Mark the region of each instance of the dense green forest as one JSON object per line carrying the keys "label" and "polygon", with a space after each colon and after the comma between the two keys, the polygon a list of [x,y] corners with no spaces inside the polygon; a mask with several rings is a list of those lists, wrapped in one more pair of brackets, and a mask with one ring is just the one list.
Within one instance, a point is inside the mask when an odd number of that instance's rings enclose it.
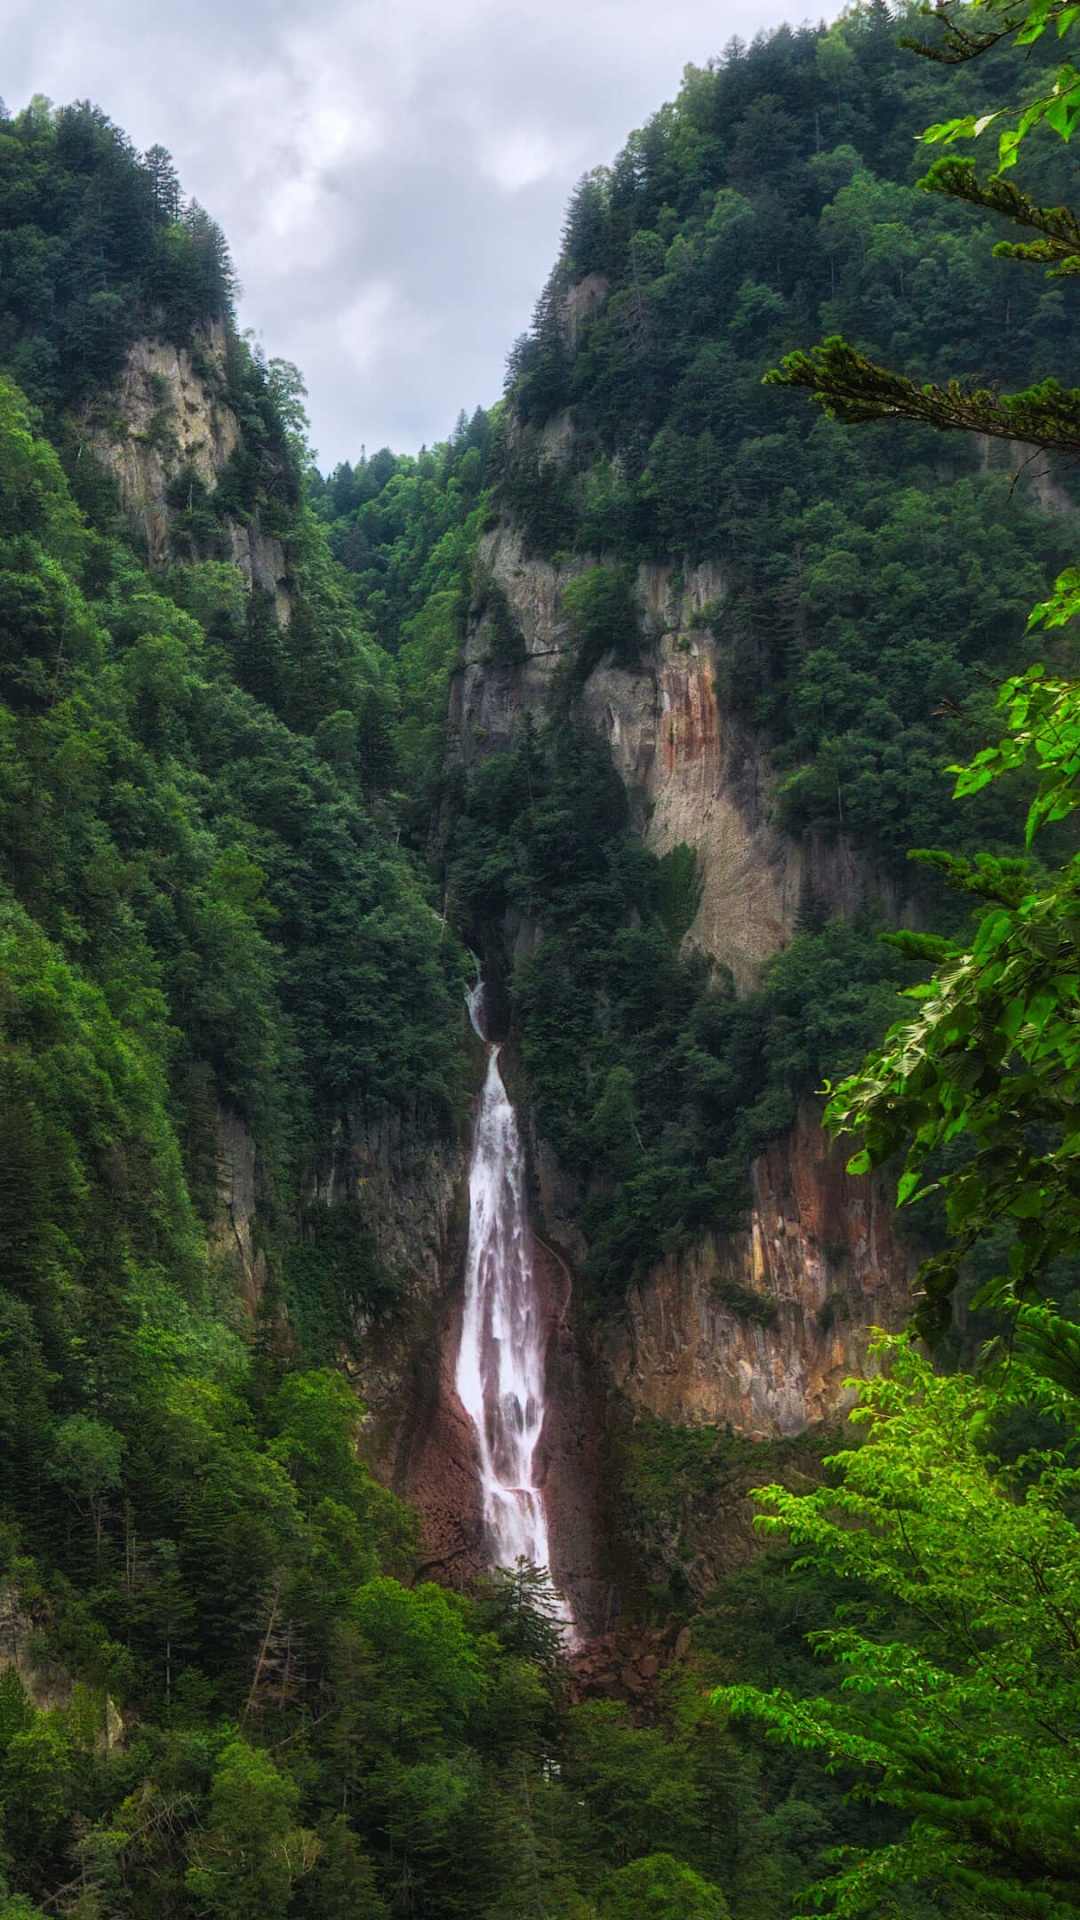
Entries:
{"label": "dense green forest", "polygon": [[[851,1066],[893,1013],[909,973],[902,954],[879,943],[884,914],[870,902],[858,924],[833,923],[810,891],[796,940],[743,999],[677,945],[695,908],[692,863],[644,853],[604,751],[577,723],[574,691],[603,657],[633,667],[644,643],[634,591],[640,562],[718,560],[728,589],[711,614],[723,703],[758,727],[778,782],[775,816],[793,835],[845,836],[885,879],[899,877],[920,922],[958,931],[968,909],[948,895],[933,864],[904,869],[909,848],[1010,856],[1019,851],[1017,802],[1007,783],[956,809],[945,768],[994,729],[994,682],[1031,653],[1026,612],[1072,549],[1069,473],[1046,474],[1053,511],[1019,478],[1017,458],[946,442],[930,429],[871,427],[856,437],[761,380],[788,349],[841,327],[860,344],[927,377],[946,367],[981,377],[1039,379],[1057,364],[1076,300],[1069,280],[1046,283],[992,257],[990,220],[914,184],[923,168],[912,133],[946,109],[991,97],[1009,58],[1002,50],[959,72],[897,51],[898,24],[884,7],[866,7],[828,31],[784,31],[688,76],[681,94],[574,196],[560,260],[510,363],[507,397],[487,436],[462,422],[454,449],[392,468],[388,454],[333,475],[318,504],[365,605],[376,604],[386,646],[457,649],[462,619],[487,617],[491,664],[512,679],[523,642],[482,563],[463,570],[455,602],[442,558],[474,537],[466,473],[490,483],[493,513],[510,517],[534,553],[595,562],[565,593],[572,640],[553,705],[510,756],[486,755],[471,780],[449,773],[434,860],[465,937],[497,970],[506,913],[542,924],[546,938],[512,973],[514,1019],[543,1132],[581,1182],[594,1308],[606,1313],[660,1252],[745,1217],[749,1161],[829,1074]],[[1062,191],[1061,151],[1050,142],[1037,158],[1035,184]],[[429,585],[440,589],[418,626],[413,604]],[[544,429],[569,420],[553,456]]]}
{"label": "dense green forest", "polygon": [[[747,58],[689,78],[680,99],[630,142],[610,173],[583,182],[568,219],[564,254],[541,301],[533,334],[515,353],[510,402],[522,427],[505,459],[500,495],[542,551],[570,547],[604,554],[612,590],[641,558],[718,556],[731,586],[716,623],[726,701],[764,727],[780,782],[778,815],[791,831],[845,832],[888,868],[914,847],[1015,850],[1015,826],[1002,806],[964,815],[951,806],[944,768],[988,722],[994,677],[1018,658],[1027,610],[1052,568],[1069,554],[1071,531],[978,457],[931,434],[872,428],[857,439],[760,383],[789,345],[840,329],[919,375],[949,368],[1037,378],[1053,365],[1074,296],[1068,282],[1048,287],[991,259],[985,223],[912,185],[921,168],[911,130],[937,117],[957,75],[895,54],[896,23],[873,7],[824,34],[781,32]],[[619,1248],[616,1271],[740,1204],[736,1170],[748,1144],[790,1123],[792,1098],[856,1055],[880,1023],[886,965],[870,924],[861,941],[847,929],[816,930],[812,900],[803,938],[774,972],[778,1002],[718,1009],[708,996],[665,1042],[668,1140],[650,1123],[644,1162],[614,1200],[601,1199],[600,1261],[610,1234]],[[525,986],[525,1045],[539,1020],[533,1049],[551,1105],[574,1111],[547,1040],[563,1024],[580,1032],[581,978],[550,950]],[[602,275],[609,291],[569,346],[560,316],[568,289],[585,275]],[[559,407],[571,408],[575,436],[565,460],[542,457],[542,426]],[[648,1073],[635,1072],[634,1103],[655,1122]],[[589,1179],[598,1165],[594,1143],[578,1140],[575,1161]],[[627,1057],[652,1045],[634,1008]],[[993,91],[993,60],[959,84]],[[606,978],[607,999],[622,1012],[618,983]],[[605,1038],[595,1035],[590,1049],[602,1069]]]}
{"label": "dense green forest", "polygon": [[[1008,461],[884,421],[856,434],[761,377],[784,355],[836,330],[915,377],[1044,382],[1062,368],[1073,326],[1071,285],[990,257],[987,217],[916,188],[918,128],[1009,91],[1006,48],[951,70],[900,51],[897,20],[876,3],[839,22],[732,46],[577,194],[532,334],[513,351],[505,403],[414,458],[381,451],[323,479],[309,469],[295,374],[238,337],[227,248],[158,148],[143,156],[93,107],[0,115],[0,1424],[0,1915],[101,1920],[549,1916],[549,1920],[778,1920],[838,1847],[860,1849],[833,1911],[1062,1919],[1076,1910],[1069,1785],[1075,1739],[1075,1338],[1045,1303],[1045,1268],[1076,1251],[1071,1041],[1073,874],[1055,880],[1068,690],[1036,679],[995,713],[995,683],[1034,660],[1025,616],[1072,553],[1067,471],[1036,499]],[[472,1074],[460,1003],[470,944],[500,964],[538,1128],[581,1182],[591,1309],[612,1314],[631,1275],[667,1246],[742,1218],[748,1161],[826,1076],[852,1069],[898,1011],[897,991],[934,955],[947,970],[917,1039],[886,1043],[876,1093],[851,1082],[836,1111],[879,1164],[922,1128],[910,1175],[944,1166],[952,1239],[927,1281],[938,1305],[1012,1234],[1014,1285],[984,1302],[1030,1341],[1002,1388],[904,1360],[866,1399],[872,1437],[811,1494],[774,1489],[775,1548],[694,1607],[692,1652],[637,1709],[573,1696],[543,1594],[526,1568],[461,1593],[417,1580],[416,1521],[358,1460],[362,1408],[333,1363],[361,1321],[393,1318],[398,1277],[382,1263],[361,1202],[338,1229],[310,1194],[354,1130],[383,1124],[420,1147],[459,1137]],[[876,917],[829,923],[809,898],[798,935],[743,998],[681,944],[697,902],[693,859],[645,851],[604,748],[581,725],[575,690],[608,653],[635,660],[637,564],[717,558],[730,588],[712,617],[726,700],[762,732],[789,831],[850,834],[889,872],[912,844],[942,846],[967,889],[949,902],[932,865],[910,883],[945,940],[882,945]],[[486,617],[493,672],[514,674],[522,639],[476,553],[485,526],[511,515],[534,552],[594,560],[571,600],[574,645],[552,709],[467,779],[447,756],[450,688],[468,627]],[[214,487],[186,468],[172,477],[169,565],[152,570],[107,468],[85,452],[130,345],[145,334],[183,346],[240,430]],[[639,1437],[630,1471],[643,1504],[675,1477],[699,1498],[730,1463],[783,1473],[769,1449],[711,1433]],[[217,1230],[221,1119],[257,1141],[259,1298]],[[230,564],[231,527],[281,541],[291,620]],[[1021,866],[1027,747],[1049,781],[1043,854]],[[944,767],[1001,737],[1006,744],[954,808]],[[509,909],[541,924],[544,940],[512,970],[501,946]],[[1027,176],[1045,198],[1064,198],[1061,147],[1044,141]],[[974,959],[965,948],[976,881],[991,901]],[[691,1613],[674,1564],[653,1604]],[[543,427],[569,410],[567,451],[549,459]],[[596,296],[571,334],[565,301],[585,281]],[[949,1143],[965,1129],[984,1158],[957,1164]],[[15,1654],[50,1683],[35,1705]],[[973,1515],[990,1574],[972,1577]]]}
{"label": "dense green forest", "polygon": [[[361,1209],[346,1209],[340,1234],[307,1201],[314,1172],[350,1128],[390,1117],[416,1141],[454,1137],[468,1092],[459,987],[468,966],[440,912],[440,877],[405,849],[426,846],[444,734],[448,680],[468,604],[490,426],[480,417],[437,454],[359,468],[354,491],[305,479],[294,380],[253,356],[232,326],[228,256],[210,222],[183,204],[166,155],[140,157],[96,109],[34,106],[0,125],[3,381],[0,397],[0,687],[4,733],[0,1373],[4,1656],[28,1655],[47,1691],[34,1706],[12,1664],[0,1679],[0,1907],[6,1915],[361,1915],[632,1911],[645,1893],[723,1915],[721,1883],[748,1888],[742,1910],[765,1913],[821,1851],[821,1824],[799,1822],[765,1871],[761,1835],[792,1781],[761,1797],[746,1753],[692,1688],[644,1727],[614,1705],[571,1706],[552,1631],[525,1578],[468,1597],[413,1583],[415,1522],[356,1460],[361,1408],[329,1360],[358,1314],[392,1313],[394,1276],[377,1261]],[[213,491],[183,470],[171,486],[171,564],[151,575],[107,469],[86,456],[85,425],[103,413],[126,348],[145,331],[183,345],[241,422],[240,440]],[[257,1139],[261,1305],[215,1227],[219,1115],[243,1122]],[[236,522],[282,541],[293,617],[285,629],[228,562],[227,528]],[[363,540],[332,511],[369,495]]]}

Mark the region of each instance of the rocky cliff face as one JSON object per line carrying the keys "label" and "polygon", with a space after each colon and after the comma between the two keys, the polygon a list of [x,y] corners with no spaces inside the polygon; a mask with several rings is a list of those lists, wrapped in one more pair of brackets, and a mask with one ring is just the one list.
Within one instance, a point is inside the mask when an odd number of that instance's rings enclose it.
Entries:
{"label": "rocky cliff face", "polygon": [[[790,938],[809,893],[830,912],[849,914],[873,894],[895,909],[887,884],[844,841],[792,840],[770,822],[772,785],[754,732],[724,709],[722,689],[726,611],[724,579],[714,562],[686,570],[647,564],[639,567],[635,594],[642,613],[641,663],[637,671],[603,664],[591,674],[580,696],[585,721],[604,735],[628,793],[635,823],[649,846],[660,855],[682,842],[696,848],[702,885],[701,905],[685,940],[730,969],[740,990],[753,984],[764,961]],[[456,686],[452,733],[464,765],[512,745],[523,713],[542,716],[550,700],[553,678],[571,645],[563,598],[569,582],[596,562],[586,556],[558,564],[526,556],[517,531],[502,526],[483,537],[479,557],[506,597],[524,640],[524,660],[515,666],[491,665],[489,624],[482,618],[468,637],[463,672]]]}
{"label": "rocky cliff face", "polygon": [[231,1274],[246,1311],[254,1317],[266,1280],[266,1254],[256,1245],[256,1142],[241,1116],[220,1107],[214,1115],[217,1141],[217,1213],[210,1232],[210,1248],[226,1272]]}
{"label": "rocky cliff face", "polygon": [[[889,1199],[881,1183],[847,1176],[843,1151],[829,1145],[809,1107],[792,1134],[762,1157],[753,1169],[754,1211],[746,1232],[713,1236],[657,1268],[631,1294],[626,1322],[603,1337],[599,1354],[604,1375],[631,1413],[651,1413],[675,1422],[725,1425],[747,1435],[790,1435],[829,1417],[844,1403],[843,1380],[865,1364],[870,1325],[896,1327],[908,1313],[910,1261],[891,1233]],[[883,896],[887,912],[899,910],[881,879],[845,842],[793,841],[772,824],[770,775],[754,732],[723,708],[725,585],[720,568],[707,562],[691,570],[643,565],[635,586],[643,623],[640,666],[634,671],[603,663],[588,679],[579,698],[583,718],[606,737],[643,839],[658,855],[683,842],[696,849],[702,885],[700,907],[684,940],[729,969],[739,990],[753,985],[765,960],[790,939],[808,896],[833,913],[851,914],[871,895]],[[524,641],[524,658],[512,667],[492,665],[485,618],[471,632],[456,695],[456,735],[464,764],[512,745],[524,712],[543,717],[556,671],[571,645],[563,599],[568,583],[595,561],[577,558],[559,565],[526,556],[517,532],[504,526],[486,535],[479,559],[501,587]],[[571,1259],[574,1254],[573,1204],[539,1146],[543,1215]]]}
{"label": "rocky cliff face", "polygon": [[[356,1316],[353,1354],[345,1361],[370,1412],[370,1449],[384,1474],[402,1485],[402,1431],[410,1406],[401,1386],[438,1346],[445,1295],[459,1275],[465,1153],[461,1141],[419,1146],[397,1125],[368,1126],[354,1118],[327,1164],[317,1171],[308,1198],[324,1205],[358,1201],[385,1279],[400,1302],[397,1312],[375,1328]],[[185,503],[176,493],[186,475],[213,494],[241,440],[241,426],[228,398],[226,329],[218,324],[202,329],[189,349],[149,336],[133,344],[116,389],[90,403],[77,425],[84,449],[115,477],[124,507],[154,569],[167,566],[174,556],[176,515]],[[239,1116],[221,1108],[214,1116],[218,1155],[218,1212],[210,1234],[211,1252],[230,1278],[247,1313],[256,1314],[267,1280],[267,1258],[258,1238],[259,1178],[257,1141]],[[288,626],[292,610],[284,545],[251,520],[225,516],[221,527],[245,590],[260,589],[273,602],[280,625]]]}
{"label": "rocky cliff face", "polygon": [[[115,390],[94,400],[79,423],[84,445],[116,479],[124,507],[155,568],[168,562],[176,503],[170,504],[170,490],[186,475],[193,475],[212,493],[240,439],[240,424],[226,397],[227,335],[221,322],[203,328],[191,350],[151,337],[134,342]],[[281,541],[265,534],[257,523],[233,519],[225,523],[231,557],[249,590],[256,586],[272,598],[280,624],[287,624],[291,613],[284,550]]]}
{"label": "rocky cliff face", "polygon": [[848,1175],[843,1150],[822,1133],[814,1107],[805,1107],[793,1132],[762,1155],[753,1168],[753,1210],[745,1233],[709,1236],[684,1255],[670,1256],[630,1293],[627,1319],[605,1337],[604,1355],[611,1376],[632,1410],[689,1423],[728,1426],[754,1439],[791,1436],[834,1415],[849,1403],[843,1382],[865,1367],[871,1327],[895,1327],[908,1310],[910,1261],[894,1239],[888,1181]]}
{"label": "rocky cliff face", "polygon": [[318,1177],[314,1198],[322,1205],[359,1201],[382,1273],[397,1297],[396,1310],[373,1327],[358,1316],[354,1322],[355,1347],[350,1369],[369,1411],[369,1450],[387,1478],[409,1498],[416,1493],[405,1458],[408,1448],[407,1430],[414,1415],[411,1392],[403,1392],[403,1382],[411,1379],[414,1389],[442,1364],[447,1315],[453,1311],[456,1286],[463,1266],[467,1220],[467,1166],[463,1142],[421,1143],[411,1139],[396,1120],[372,1126],[354,1120],[335,1160]]}
{"label": "rocky cliff face", "polygon": [[[49,1655],[42,1631],[48,1627],[53,1602],[40,1591],[30,1599],[12,1579],[0,1579],[0,1676],[10,1671],[17,1676],[27,1701],[41,1713],[69,1710],[76,1698],[76,1684],[71,1672]],[[94,1695],[82,1688],[83,1712],[91,1714],[95,1752],[108,1755],[122,1750],[128,1732],[119,1709],[109,1693]]]}

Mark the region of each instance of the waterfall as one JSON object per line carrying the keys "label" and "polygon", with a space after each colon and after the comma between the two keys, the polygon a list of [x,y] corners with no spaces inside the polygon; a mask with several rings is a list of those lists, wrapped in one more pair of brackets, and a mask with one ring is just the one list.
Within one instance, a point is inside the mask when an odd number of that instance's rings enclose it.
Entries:
{"label": "waterfall", "polygon": [[[483,1030],[483,989],[479,982],[467,999],[472,1024],[488,1050],[487,1070],[478,1113],[469,1175],[470,1215],[463,1319],[456,1374],[456,1390],[476,1432],[487,1553],[492,1566],[511,1567],[522,1557],[541,1569],[549,1566],[549,1534],[543,1495],[535,1480],[534,1460],[545,1417],[545,1334],[524,1195],[524,1157],[515,1113],[499,1069],[500,1046],[489,1043]],[[558,1618],[571,1630],[569,1609],[552,1588]]]}

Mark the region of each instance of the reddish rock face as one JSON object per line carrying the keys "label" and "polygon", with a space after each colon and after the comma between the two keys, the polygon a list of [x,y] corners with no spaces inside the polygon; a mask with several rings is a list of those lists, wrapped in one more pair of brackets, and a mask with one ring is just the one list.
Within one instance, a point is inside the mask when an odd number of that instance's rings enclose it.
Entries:
{"label": "reddish rock face", "polygon": [[577,1648],[568,1662],[571,1697],[576,1703],[591,1699],[614,1700],[628,1705],[633,1720],[647,1725],[661,1716],[660,1680],[665,1668],[683,1659],[689,1650],[688,1637],[672,1623],[662,1628],[637,1628],[609,1630],[590,1639]]}
{"label": "reddish rock face", "polygon": [[447,1305],[424,1352],[418,1358],[411,1381],[404,1386],[407,1405],[392,1473],[393,1489],[418,1511],[424,1547],[417,1576],[460,1587],[473,1582],[485,1567],[480,1494],[472,1424],[455,1391],[454,1376],[460,1332],[461,1300],[459,1293]]}
{"label": "reddish rock face", "polygon": [[[746,1231],[709,1237],[658,1265],[629,1296],[626,1320],[595,1341],[585,1340],[575,1315],[571,1266],[540,1234],[534,1234],[533,1261],[545,1314],[547,1414],[536,1467],[548,1514],[553,1580],[569,1599],[579,1632],[587,1641],[613,1626],[611,1531],[620,1568],[614,1579],[636,1583],[625,1554],[608,1423],[643,1412],[680,1425],[726,1426],[752,1439],[793,1436],[836,1416],[849,1401],[843,1382],[866,1368],[870,1328],[901,1326],[909,1314],[912,1257],[894,1240],[890,1185],[880,1177],[854,1178],[845,1171],[846,1152],[822,1134],[816,1107],[806,1105],[792,1133],[761,1156],[753,1170],[753,1212]],[[487,1566],[472,1427],[454,1389],[465,1247],[458,1242],[455,1266],[445,1269],[443,1300],[399,1396],[391,1482],[420,1512],[425,1542],[420,1575],[467,1587]],[[745,1488],[759,1478],[750,1467],[720,1502],[701,1554],[704,1583],[755,1552]],[[573,1197],[534,1142],[535,1211],[564,1246],[573,1243]]]}
{"label": "reddish rock face", "polygon": [[605,1339],[605,1361],[632,1408],[680,1423],[726,1425],[749,1436],[794,1435],[840,1411],[848,1403],[843,1381],[865,1367],[871,1328],[896,1329],[910,1315],[912,1258],[892,1234],[891,1188],[881,1176],[853,1177],[844,1170],[848,1152],[822,1133],[817,1109],[807,1104],[791,1134],[768,1149],[753,1166],[753,1211],[746,1232],[708,1236],[692,1248],[664,1260],[630,1296],[627,1321]]}
{"label": "reddish rock face", "polygon": [[659,674],[660,720],[659,724],[661,764],[664,776],[670,780],[683,765],[689,764],[701,768],[704,791],[718,782],[720,770],[720,718],[714,683],[712,655],[687,654],[663,658]]}

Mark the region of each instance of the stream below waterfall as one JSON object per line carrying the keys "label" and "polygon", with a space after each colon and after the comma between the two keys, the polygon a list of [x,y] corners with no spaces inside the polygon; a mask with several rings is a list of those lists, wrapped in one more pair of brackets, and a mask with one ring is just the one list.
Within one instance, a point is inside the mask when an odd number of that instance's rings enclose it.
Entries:
{"label": "stream below waterfall", "polygon": [[[536,1454],[544,1423],[546,1338],[542,1298],[535,1270],[525,1196],[525,1162],[515,1111],[506,1091],[499,1064],[501,1048],[487,1040],[483,1027],[483,987],[479,982],[467,999],[471,1021],[489,1054],[478,1112],[469,1173],[470,1214],[463,1317],[456,1373],[456,1391],[475,1429],[487,1556],[492,1567],[512,1568],[520,1558],[543,1570],[550,1567],[548,1522],[543,1493],[536,1480]],[[549,1583],[559,1619],[573,1632],[569,1607]]]}

